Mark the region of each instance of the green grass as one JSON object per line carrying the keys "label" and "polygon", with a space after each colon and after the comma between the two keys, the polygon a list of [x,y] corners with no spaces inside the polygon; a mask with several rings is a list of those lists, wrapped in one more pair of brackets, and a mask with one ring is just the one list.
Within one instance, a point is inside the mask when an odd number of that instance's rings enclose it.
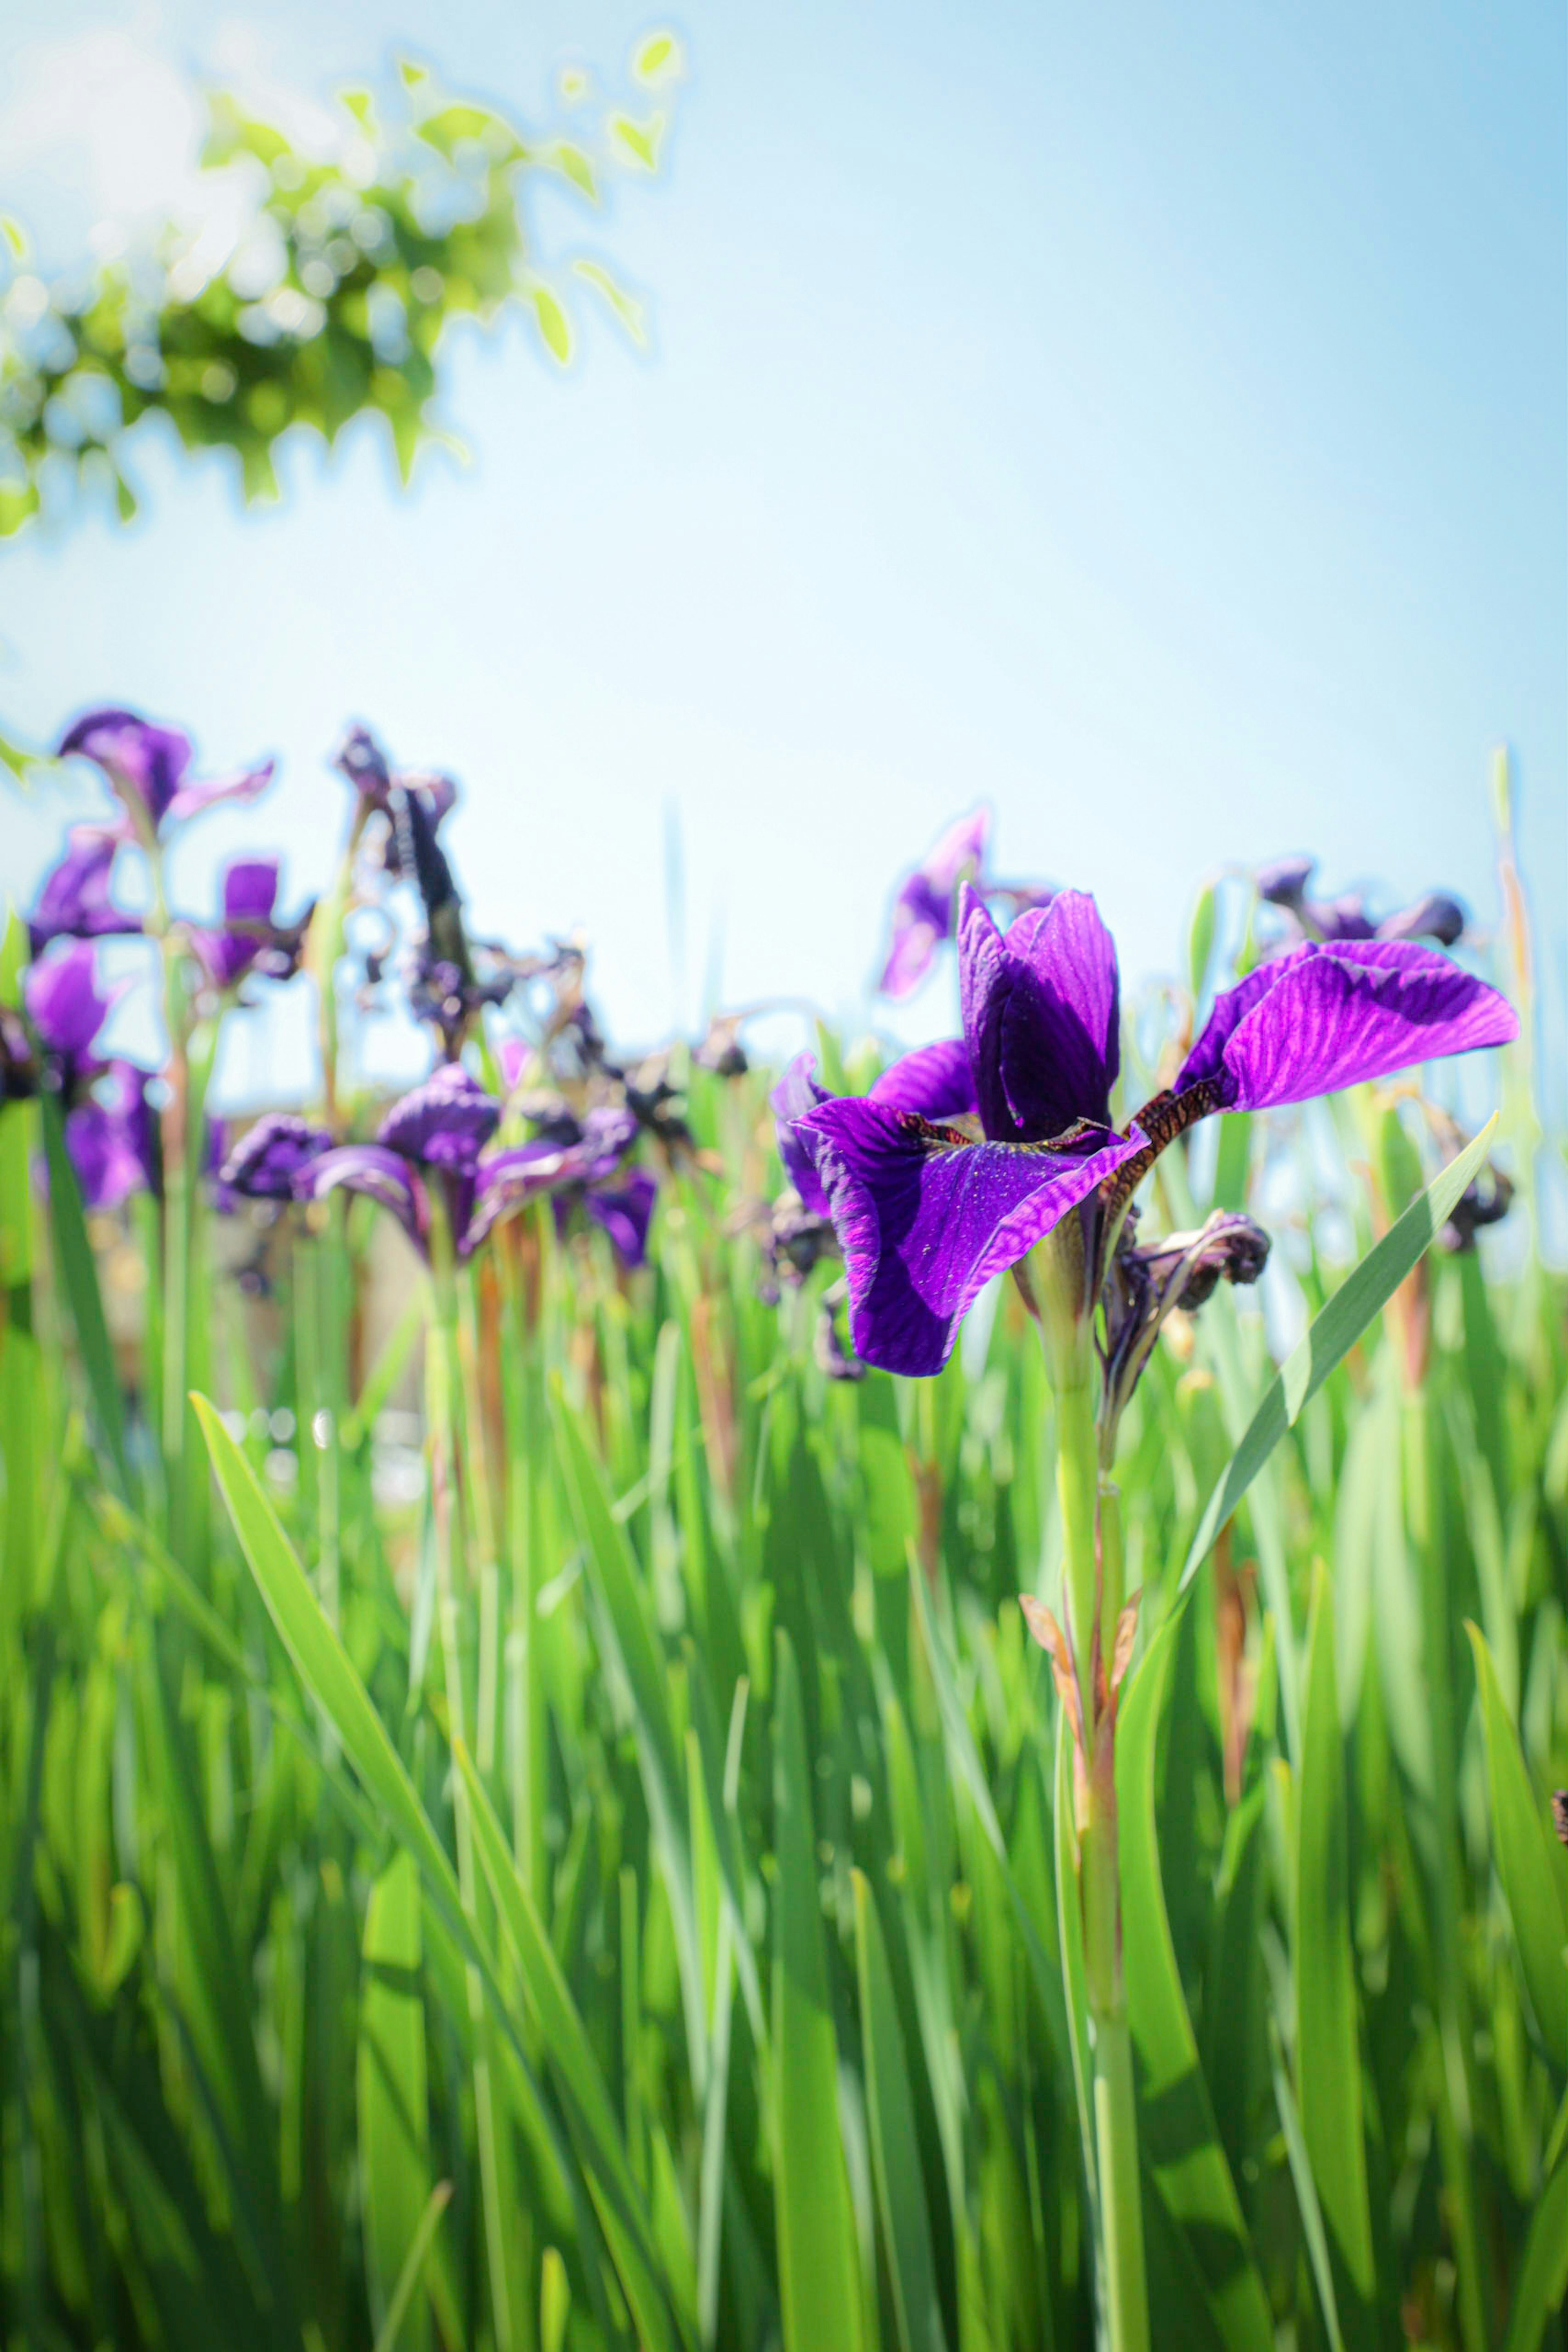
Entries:
{"label": "green grass", "polygon": [[[206,1213],[194,1211],[185,1363],[215,1401],[156,1439],[170,1349],[154,1317],[129,1348],[52,1134],[32,1104],[2,1111],[4,1574],[0,1586],[0,2263],[7,2345],[548,2352],[626,2346],[970,2352],[1090,2344],[1095,2325],[1082,1952],[1055,1878],[1073,1852],[1058,1700],[1016,1596],[1061,1603],[1051,1403],[1036,1335],[1009,1290],[988,1335],[932,1383],[830,1382],[811,1358],[814,1289],[764,1306],[756,1249],[725,1218],[769,1170],[765,1078],[691,1071],[690,1117],[713,1169],[666,1182],[647,1273],[620,1278],[604,1250],[514,1223],[454,1297],[413,1304],[379,1364],[358,1339],[373,1213],[363,1205],[274,1234],[275,1303],[248,1307],[214,1266]],[[1568,1370],[1563,1281],[1430,1251],[1399,1287],[1330,1268],[1310,1222],[1303,1289],[1325,1318],[1276,1385],[1260,1323],[1221,1293],[1157,1355],[1127,1418],[1120,1466],[1129,1583],[1145,1593],[1116,1752],[1124,1929],[1154,2342],[1159,2347],[1537,2346],[1565,2287],[1568,1859],[1550,1833],[1546,1791],[1568,1781]],[[436,1482],[412,1502],[378,1495],[376,1420],[418,1349],[431,1386]],[[1363,1103],[1314,1131],[1375,1162],[1383,1111]],[[1174,1150],[1156,1171],[1155,1211],[1186,1223],[1194,1169]],[[49,1143],[49,1212],[17,1175]]]}

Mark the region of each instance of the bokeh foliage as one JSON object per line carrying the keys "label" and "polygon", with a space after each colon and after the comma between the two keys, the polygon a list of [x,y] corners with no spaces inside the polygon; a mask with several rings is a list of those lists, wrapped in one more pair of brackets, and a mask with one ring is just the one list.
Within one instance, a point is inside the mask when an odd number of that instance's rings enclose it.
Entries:
{"label": "bokeh foliage", "polygon": [[520,125],[497,109],[446,96],[423,67],[405,62],[391,111],[366,89],[340,93],[340,137],[321,152],[249,113],[230,93],[214,93],[204,163],[214,191],[208,220],[166,226],[148,246],[48,287],[31,268],[24,230],[7,222],[0,312],[0,536],[14,532],[74,487],[107,492],[122,520],[136,512],[126,438],[147,417],[166,417],[183,449],[231,451],[247,499],[276,495],[276,445],[293,425],[308,425],[330,444],[358,416],[381,417],[405,480],[423,444],[444,436],[435,414],[441,339],[456,320],[491,325],[511,308],[527,312],[549,359],[564,364],[574,351],[581,298],[601,303],[634,340],[643,338],[642,310],[603,256],[590,249],[546,259],[528,221],[530,183],[551,180],[592,209],[617,178],[651,176],[658,169],[683,53],[672,33],[653,33],[634,47],[626,103],[600,104],[583,73],[564,75],[560,120],[543,131]]}

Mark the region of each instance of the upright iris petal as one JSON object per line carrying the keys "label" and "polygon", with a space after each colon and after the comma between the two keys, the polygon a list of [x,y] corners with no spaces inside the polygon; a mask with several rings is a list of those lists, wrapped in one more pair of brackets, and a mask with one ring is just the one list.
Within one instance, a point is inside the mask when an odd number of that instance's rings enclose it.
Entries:
{"label": "upright iris petal", "polygon": [[1517,1016],[1499,992],[1438,952],[1402,941],[1350,941],[1331,947],[1312,941],[1259,967],[1235,988],[1221,994],[1176,1081],[1176,1097],[1207,1083],[1215,1088],[1215,1108],[1250,1110],[1300,1102],[1433,1058],[1510,1042],[1518,1034]]}
{"label": "upright iris petal", "polygon": [[273,916],[278,883],[277,859],[233,860],[225,869],[223,884],[224,919],[222,929],[194,931],[192,943],[215,987],[224,990],[236,986],[274,936]]}
{"label": "upright iris petal", "polygon": [[962,895],[959,939],[960,999],[967,1043],[985,1133],[995,1140],[1040,1141],[1063,1133],[1082,1118],[1103,1127],[1109,1121],[1109,1098],[1119,1067],[1119,983],[1114,946],[1090,896],[1061,891],[1045,907],[1021,915],[1003,936],[977,892],[967,887]]}

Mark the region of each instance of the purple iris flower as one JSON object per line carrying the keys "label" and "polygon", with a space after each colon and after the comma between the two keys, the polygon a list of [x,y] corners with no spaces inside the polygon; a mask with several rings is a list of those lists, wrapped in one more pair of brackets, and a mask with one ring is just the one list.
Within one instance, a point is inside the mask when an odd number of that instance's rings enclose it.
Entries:
{"label": "purple iris flower", "polygon": [[46,878],[29,924],[32,955],[37,960],[50,941],[58,937],[91,938],[139,934],[143,929],[141,919],[113,907],[109,895],[114,860],[126,837],[120,827],[82,825],[70,828],[66,854]]}
{"label": "purple iris flower", "polygon": [[117,1207],[134,1192],[158,1190],[159,1158],[156,1116],[148,1097],[149,1073],[129,1061],[116,1057],[102,1066],[86,1097],[66,1115],[65,1139],[86,1208],[101,1211]]}
{"label": "purple iris flower", "polygon": [[983,877],[990,813],[982,806],[954,821],[940,836],[920,866],[902,883],[894,900],[888,952],[878,987],[879,992],[895,1000],[911,995],[929,970],[938,947],[954,933],[958,887],[967,877],[983,895],[1007,900],[1014,913],[1048,904],[1054,894],[1048,889],[995,883]]}
{"label": "purple iris flower", "polygon": [[[812,1160],[846,1258],[855,1350],[868,1362],[907,1374],[935,1374],[950,1354],[963,1316],[991,1276],[1015,1265],[1074,1208],[1085,1207],[1085,1299],[1098,1298],[1107,1253],[1134,1188],[1164,1146],[1205,1114],[1296,1103],[1432,1057],[1508,1042],[1518,1033],[1515,1014],[1498,992],[1439,954],[1406,942],[1308,943],[1260,967],[1218,1000],[1169,1093],[1155,1097],[1121,1134],[1110,1130],[1110,1098],[1119,1068],[1119,982],[1114,946],[1090,896],[1067,891],[999,931],[975,889],[962,892],[958,944],[964,1042],[905,1057],[879,1080],[879,1097],[825,1100],[795,1118],[792,1131]],[[935,1113],[936,1101],[953,1105],[965,1061],[981,1136]]]}
{"label": "purple iris flower", "polygon": [[92,1210],[115,1207],[134,1191],[157,1188],[156,1124],[146,1096],[148,1074],[125,1059],[102,1060],[93,1050],[120,992],[101,992],[98,985],[95,951],[85,940],[45,957],[28,968],[23,1003],[43,1053],[45,1083],[57,1094],[65,1115],[65,1139],[86,1205]]}
{"label": "purple iris flower", "polygon": [[567,1227],[573,1206],[579,1202],[584,1213],[605,1231],[622,1266],[633,1271],[646,1264],[647,1240],[657,1193],[657,1181],[649,1171],[637,1167],[628,1171],[622,1183],[616,1186],[584,1187],[575,1195],[560,1191],[552,1197],[559,1231]]}
{"label": "purple iris flower", "polygon": [[498,1122],[501,1106],[460,1063],[450,1063],[395,1103],[386,1116],[374,1143],[344,1145],[311,1156],[298,1172],[297,1196],[319,1199],[339,1187],[365,1195],[391,1210],[420,1252],[428,1256],[432,1219],[430,1182],[441,1184],[454,1237],[460,1251],[471,1248],[480,1155]]}
{"label": "purple iris flower", "polygon": [[225,871],[223,882],[224,919],[220,929],[193,929],[191,943],[214,989],[231,991],[253,970],[270,979],[287,980],[297,971],[312,908],[296,925],[281,927],[273,919],[280,869],[277,858],[231,860]]}
{"label": "purple iris flower", "polygon": [[215,1176],[221,1189],[243,1197],[267,1201],[289,1200],[297,1195],[304,1173],[332,1147],[329,1132],[292,1114],[275,1112],[259,1118],[224,1158]]}
{"label": "purple iris flower", "polygon": [[467,1248],[474,1249],[501,1218],[542,1199],[551,1198],[561,1227],[578,1204],[606,1229],[624,1262],[632,1266],[643,1264],[656,1184],[647,1171],[624,1169],[623,1163],[640,1131],[635,1113],[623,1105],[603,1105],[588,1111],[580,1123],[570,1113],[551,1122],[551,1132],[493,1154],[480,1165],[478,1197],[467,1237]]}
{"label": "purple iris flower", "polygon": [[224,799],[253,799],[264,790],[275,771],[272,761],[223,778],[199,781],[187,777],[193,752],[190,739],[181,730],[158,727],[126,709],[109,708],[88,712],[68,730],[58,746],[58,757],[83,756],[96,762],[125,806],[136,835],[145,845],[155,839],[165,823],[181,823]]}
{"label": "purple iris flower", "polygon": [[1462,938],[1467,919],[1464,908],[1448,893],[1430,893],[1394,914],[1375,922],[1359,894],[1347,894],[1328,901],[1308,896],[1308,887],[1318,861],[1301,855],[1279,860],[1259,870],[1254,878],[1260,899],[1287,912],[1298,937],[1331,944],[1374,940],[1395,941],[1431,939],[1449,948]]}

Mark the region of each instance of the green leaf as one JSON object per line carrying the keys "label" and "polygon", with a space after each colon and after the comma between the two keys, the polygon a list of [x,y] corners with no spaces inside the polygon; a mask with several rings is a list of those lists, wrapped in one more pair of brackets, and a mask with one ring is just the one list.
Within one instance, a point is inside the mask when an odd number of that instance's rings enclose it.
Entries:
{"label": "green leaf", "polygon": [[376,2337],[373,2352],[407,2352],[412,2339],[405,2330],[405,2315],[418,2288],[441,2217],[453,2196],[452,2183],[444,2181],[436,2184],[425,2202],[381,2328]]}
{"label": "green leaf", "polygon": [[1559,2070],[1568,2064],[1568,1974],[1564,1968],[1565,1925],[1559,1885],[1560,1864],[1545,1827],[1489,1647],[1479,1629],[1468,1621],[1466,1628],[1474,1655],[1485,1738],[1494,1862],[1509,1906],[1524,1977],[1542,2036]]}
{"label": "green leaf", "polygon": [[1332,2352],[1343,2352],[1327,2234],[1298,2111],[1287,2073],[1276,2051],[1272,2069],[1277,2106],[1321,2311]]}
{"label": "green leaf", "polygon": [[1207,1504],[1190,1545],[1181,1580],[1187,1583],[1271,1453],[1309,1401],[1374,1319],[1443,1228],[1452,1210],[1484,1160],[1497,1125],[1496,1114],[1468,1147],[1403,1213],[1328,1301],[1272,1381]]}
{"label": "green leaf", "polygon": [[774,1799],[777,1879],[773,1893],[772,2074],[776,2221],[784,2352],[862,2352],[863,2339],[862,2293],[855,2221],[839,2120],[836,2044],[823,1941],[810,1773],[798,1669],[788,1634],[777,1632],[774,1726]]}
{"label": "green leaf", "polygon": [[476,1850],[518,1962],[526,1998],[535,2019],[552,2074],[564,2095],[591,2191],[644,2345],[672,2348],[681,2340],[664,2295],[668,2291],[631,2168],[611,2096],[559,1961],[515,1865],[508,1843],[473,1760],[460,1741],[453,1752],[468,1790]]}
{"label": "green leaf", "polygon": [[1356,1981],[1351,1917],[1346,1790],[1335,1673],[1333,1600],[1328,1580],[1320,1564],[1315,1584],[1306,1660],[1295,1878],[1297,2095],[1301,2128],[1328,2235],[1339,2314],[1347,2346],[1371,2347],[1375,2342],[1376,2275],[1366,2165]]}
{"label": "green leaf", "polygon": [[894,1992],[875,1902],[863,1873],[853,1873],[857,1969],[873,2171],[878,2206],[887,2249],[899,2340],[904,2352],[946,2352],[940,2315],[925,2186],[919,2161],[919,2138]]}
{"label": "green leaf", "polygon": [[398,1853],[371,1886],[363,1931],[364,1970],[360,2000],[357,2074],[358,2131],[367,2280],[371,2315],[379,2332],[402,2352],[420,2352],[431,2343],[430,2315],[423,2302],[415,2312],[405,2299],[401,2318],[397,2307],[402,2274],[418,2238],[429,2199],[428,2098],[423,2004],[420,1979],[422,1955],[420,1886],[417,1866],[411,1853]]}
{"label": "green leaf", "polygon": [[681,72],[684,61],[682,47],[674,33],[667,30],[661,30],[644,37],[632,54],[632,73],[646,84],[670,79]]}
{"label": "green leaf", "polygon": [[596,291],[608,305],[623,329],[639,347],[645,346],[647,339],[644,309],[622,289],[610,271],[598,262],[587,257],[579,257],[571,263],[573,272]]}
{"label": "green leaf", "polygon": [[556,360],[563,365],[570,359],[572,342],[570,324],[559,301],[549,288],[537,283],[529,291],[542,337]]}
{"label": "green leaf", "polygon": [[655,113],[644,122],[638,122],[624,114],[612,116],[609,126],[612,137],[626,153],[639,164],[649,171],[656,170],[659,146],[664,124],[663,114]]}
{"label": "green leaf", "polygon": [[46,1094],[39,1104],[49,1181],[50,1215],[62,1284],[69,1307],[99,1434],[115,1484],[122,1497],[129,1497],[130,1484],[124,1448],[123,1403],[103,1310],[95,1262],[87,1232],[76,1175],[67,1150],[63,1120],[57,1097]]}
{"label": "green leaf", "polygon": [[1138,2096],[1140,2151],[1175,2226],[1184,2234],[1205,2286],[1216,2328],[1232,2352],[1250,2352],[1271,2342],[1272,2324],[1268,2298],[1253,2260],[1245,2221],[1218,2134],[1183,1990],[1161,1883],[1155,1797],[1155,1748],[1165,1688],[1179,1620],[1168,1617],[1125,1692],[1117,1723],[1115,1746],[1124,1950],[1131,2032],[1139,2064]]}
{"label": "green leaf", "polygon": [[1568,2288],[1568,2164],[1560,2161],[1545,2186],[1531,2221],[1513,2296],[1502,2352],[1539,2352],[1549,2323],[1561,2309]]}

